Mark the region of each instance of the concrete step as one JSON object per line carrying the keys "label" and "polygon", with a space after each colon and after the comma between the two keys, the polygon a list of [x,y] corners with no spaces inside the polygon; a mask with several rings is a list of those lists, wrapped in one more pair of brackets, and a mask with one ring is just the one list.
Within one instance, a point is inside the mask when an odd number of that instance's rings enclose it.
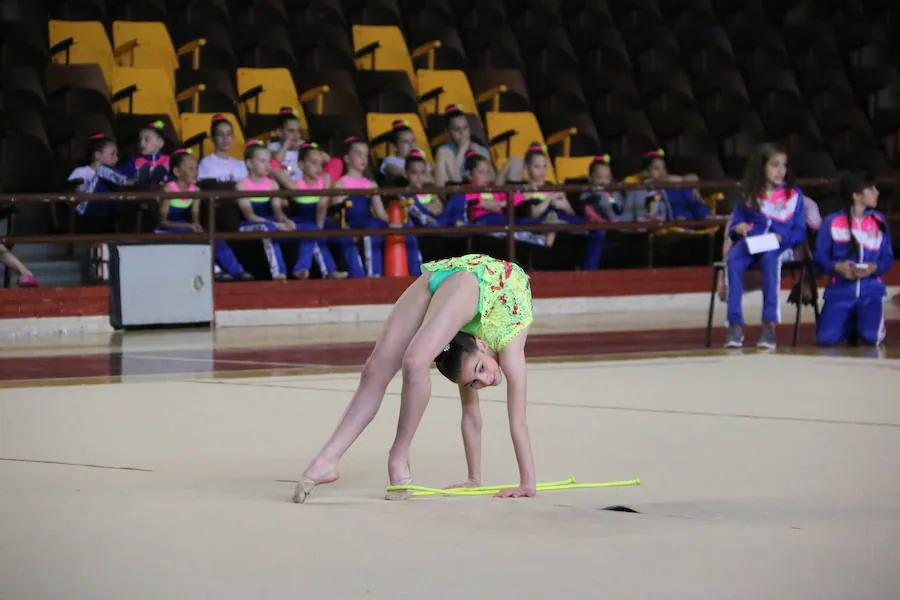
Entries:
{"label": "concrete step", "polygon": [[[28,261],[23,259],[17,254],[40,282],[41,287],[75,287],[84,285],[82,263],[75,261]],[[14,274],[10,285],[15,288],[17,276]]]}

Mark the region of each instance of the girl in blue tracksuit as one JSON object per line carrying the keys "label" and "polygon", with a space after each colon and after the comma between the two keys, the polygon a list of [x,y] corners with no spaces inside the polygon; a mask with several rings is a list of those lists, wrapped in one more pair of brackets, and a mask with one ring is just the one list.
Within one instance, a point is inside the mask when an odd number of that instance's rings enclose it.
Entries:
{"label": "girl in blue tracksuit", "polygon": [[162,153],[165,144],[164,131],[164,122],[156,121],[143,127],[139,132],[138,143],[139,154],[131,159],[122,169],[123,175],[139,184],[155,186],[160,186],[169,179],[170,157]]}
{"label": "girl in blue tracksuit", "polygon": [[[197,185],[198,171],[198,162],[189,150],[179,149],[172,153],[170,160],[170,167],[173,179],[166,184],[163,189],[170,192],[185,192],[189,197],[174,199],[164,199],[160,201],[160,218],[155,233],[187,233],[203,231],[200,221],[200,202],[191,198],[190,194],[201,191]],[[245,280],[252,280],[253,276],[247,272],[237,259],[229,245],[223,240],[216,239],[213,244],[216,263],[214,267],[217,279],[224,280],[240,279]]]}
{"label": "girl in blue tracksuit", "polygon": [[[262,196],[238,199],[238,203],[243,219],[239,226],[240,232],[279,231],[296,231],[296,224],[285,216],[280,198]],[[278,185],[271,177],[271,154],[259,140],[249,140],[245,147],[245,161],[249,176],[236,184],[236,191],[261,191],[268,192],[279,189]],[[283,281],[287,280],[286,268],[280,243],[269,238],[262,238],[262,243],[273,280]]]}
{"label": "girl in blue tracksuit", "polygon": [[878,345],[883,341],[885,334],[883,311],[886,287],[883,277],[893,264],[894,259],[890,236],[884,215],[875,210],[879,193],[872,179],[868,175],[846,174],[841,181],[841,196],[850,199],[850,205],[825,219],[818,235],[815,253],[816,262],[829,279],[824,296],[824,305],[817,327],[817,342],[822,345],[834,345],[842,342],[854,334],[866,345]]}
{"label": "girl in blue tracksuit", "polygon": [[[348,193],[345,215],[347,225],[353,229],[371,229],[388,227],[389,218],[380,195],[368,196]],[[354,136],[346,139],[347,149],[345,157],[345,173],[336,183],[335,188],[350,190],[369,189],[377,188],[377,184],[363,175],[368,163],[369,146],[367,142]],[[379,236],[363,236],[363,242],[365,267],[368,277],[381,277],[383,273],[383,255],[384,239]],[[416,276],[421,275],[421,257],[415,236],[405,236],[409,274]]]}
{"label": "girl in blue tracksuit", "polygon": [[[302,238],[298,246],[297,261],[292,271],[297,279],[307,279],[314,260],[323,277],[330,279],[342,279],[348,276],[347,271],[339,271],[328,244],[330,241],[339,248],[353,277],[366,277],[362,262],[354,239],[347,237],[325,239]],[[273,175],[283,188],[295,190],[317,190],[331,188],[330,176],[323,172],[326,156],[316,143],[302,143],[298,152],[298,163],[303,174],[295,181],[273,169]],[[289,202],[291,217],[298,230],[309,230],[340,229],[339,225],[328,219],[327,213],[332,203],[332,197],[311,195],[307,196],[293,196]]]}
{"label": "girl in blue tracksuit", "polygon": [[[726,258],[726,279],[728,288],[726,324],[728,328],[725,347],[740,347],[743,343],[743,320],[742,305],[744,272],[753,265],[758,265],[763,275],[762,289],[763,293],[762,330],[757,345],[763,348],[774,349],[776,345],[774,325],[780,322],[780,308],[778,294],[780,286],[781,262],[792,253],[792,249],[806,240],[806,225],[802,191],[786,184],[787,172],[787,156],[784,150],[774,144],[761,144],[754,149],[748,160],[742,185],[745,201],[735,206],[727,233],[734,243]],[[775,233],[778,243],[778,248],[751,255],[746,242],[747,237]]]}

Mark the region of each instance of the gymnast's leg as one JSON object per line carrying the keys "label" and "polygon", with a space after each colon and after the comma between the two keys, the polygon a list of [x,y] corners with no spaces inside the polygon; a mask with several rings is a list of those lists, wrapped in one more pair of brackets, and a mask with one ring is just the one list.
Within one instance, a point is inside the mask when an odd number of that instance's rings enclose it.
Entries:
{"label": "gymnast's leg", "polygon": [[403,357],[426,313],[431,297],[428,286],[428,275],[422,275],[399,298],[385,324],[377,342],[362,371],[358,387],[337,428],[306,470],[295,491],[294,502],[303,502],[317,484],[335,482],[339,476],[339,462],[345,453],[374,417],[378,410],[389,382],[401,368]]}

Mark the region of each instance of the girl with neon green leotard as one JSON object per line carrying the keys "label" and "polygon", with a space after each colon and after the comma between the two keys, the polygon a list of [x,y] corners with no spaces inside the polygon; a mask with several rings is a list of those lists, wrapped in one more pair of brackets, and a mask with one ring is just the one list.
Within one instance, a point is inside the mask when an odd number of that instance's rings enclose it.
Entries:
{"label": "girl with neon green leotard", "polygon": [[[476,487],[481,485],[481,416],[478,398],[478,389],[499,385],[505,375],[510,430],[520,475],[520,487],[500,490],[499,497],[530,497],[536,494],[536,479],[526,418],[526,369],[524,347],[532,317],[532,299],[528,275],[517,265],[484,255],[474,254],[422,264],[423,273],[398,299],[362,371],[358,388],[335,431],[307,468],[295,489],[293,500],[302,504],[317,485],[338,480],[340,460],[378,411],[388,384],[398,371],[402,371],[401,407],[396,435],[388,457],[388,472],[391,485],[406,485],[412,482],[409,458],[410,445],[430,397],[430,367],[433,361],[443,375],[458,385],[462,404],[462,434],[468,472],[466,480],[450,487]],[[388,492],[388,500],[408,497],[408,492]]]}

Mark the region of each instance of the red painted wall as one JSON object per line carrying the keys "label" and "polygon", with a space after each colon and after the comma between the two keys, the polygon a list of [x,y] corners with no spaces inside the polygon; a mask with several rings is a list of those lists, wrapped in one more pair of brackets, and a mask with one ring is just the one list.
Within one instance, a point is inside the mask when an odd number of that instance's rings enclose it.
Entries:
{"label": "red painted wall", "polygon": [[[379,279],[233,283],[216,284],[214,291],[216,310],[230,310],[280,308],[309,308],[339,305],[392,304],[414,279],[410,278],[385,278]],[[712,273],[709,267],[613,270],[590,272],[536,272],[531,274],[534,298],[647,295],[708,292]],[[109,301],[107,287],[78,287],[74,288],[0,289],[0,319],[86,316],[107,315]],[[887,277],[888,285],[900,285],[900,270],[894,269]],[[789,277],[782,280],[782,287],[787,290],[793,283]]]}

